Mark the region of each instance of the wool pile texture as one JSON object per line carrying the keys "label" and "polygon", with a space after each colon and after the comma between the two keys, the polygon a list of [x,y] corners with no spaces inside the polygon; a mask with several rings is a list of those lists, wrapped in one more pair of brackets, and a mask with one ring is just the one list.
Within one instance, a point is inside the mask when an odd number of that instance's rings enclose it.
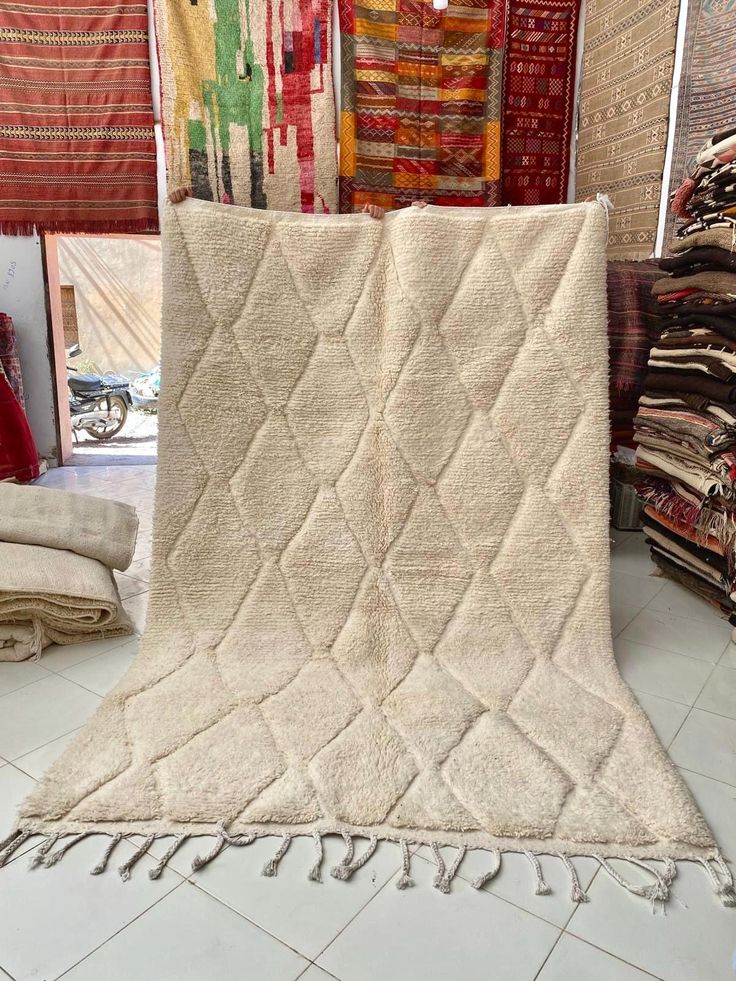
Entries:
{"label": "wool pile texture", "polygon": [[4,94],[0,108],[0,233],[26,235],[36,231],[89,234],[158,231],[156,156],[150,82],[146,3],[133,0],[100,0],[91,6],[80,0],[50,3],[45,0],[29,0],[0,6],[0,88]]}
{"label": "wool pile texture", "polygon": [[646,259],[654,252],[667,137],[679,4],[677,0],[595,0],[587,5],[577,144],[576,195],[580,201],[604,188],[613,201],[608,247],[609,259]]}
{"label": "wool pile texture", "polygon": [[[519,209],[403,209],[378,222],[361,215],[317,217],[254,211],[191,200],[167,210],[159,463],[154,528],[152,593],[141,655],[21,808],[19,831],[64,834],[220,835],[215,850],[265,835],[295,835],[342,834],[384,839],[554,854],[705,859],[718,854],[704,820],[614,663],[609,618],[605,211],[595,204]],[[362,860],[336,874],[346,879]]]}
{"label": "wool pile texture", "polygon": [[[688,6],[687,24],[680,84],[678,94],[677,118],[672,157],[670,193],[675,194],[684,174],[691,174],[697,170],[697,157],[702,145],[713,133],[736,119],[736,60],[733,55],[733,45],[736,34],[736,0],[691,0]],[[664,242],[669,243],[675,231],[676,217],[668,211]]]}
{"label": "wool pile texture", "polygon": [[533,4],[521,1],[509,4],[504,77],[504,104],[502,148],[503,203],[515,205],[555,204],[567,201],[575,86],[575,73],[579,0],[551,0],[547,3]]}
{"label": "wool pile texture", "polygon": [[213,0],[209,3],[160,0],[156,5],[167,172],[170,189],[191,185],[196,198],[292,212],[333,212],[337,210],[335,112],[331,68],[331,0],[284,0],[280,2],[240,3],[236,0]]}
{"label": "wool pile texture", "polygon": [[436,205],[484,206],[501,204],[501,129],[505,0],[451,0],[445,9],[437,10],[429,0],[339,0],[342,70],[340,136],[340,211],[359,211],[368,203],[390,210],[405,206],[419,198]]}

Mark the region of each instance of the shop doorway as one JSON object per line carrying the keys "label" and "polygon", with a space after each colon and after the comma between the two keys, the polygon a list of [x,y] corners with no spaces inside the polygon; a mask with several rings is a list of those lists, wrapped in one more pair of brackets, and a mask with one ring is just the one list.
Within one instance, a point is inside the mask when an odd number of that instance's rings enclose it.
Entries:
{"label": "shop doorway", "polygon": [[45,235],[44,247],[55,364],[62,464],[93,466],[155,464],[157,451],[160,339],[161,277],[160,237],[152,235],[123,236]]}

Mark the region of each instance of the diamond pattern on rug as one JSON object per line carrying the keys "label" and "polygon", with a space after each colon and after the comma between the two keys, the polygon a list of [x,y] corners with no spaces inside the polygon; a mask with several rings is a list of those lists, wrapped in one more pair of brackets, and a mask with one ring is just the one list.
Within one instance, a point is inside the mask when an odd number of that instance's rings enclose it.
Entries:
{"label": "diamond pattern on rug", "polygon": [[[595,204],[515,214],[497,208],[482,214],[409,209],[377,223],[355,216],[313,223],[188,201],[170,212],[160,466],[151,621],[139,660],[77,742],[88,754],[83,768],[68,750],[23,811],[48,821],[164,830],[210,829],[222,819],[235,831],[340,830],[489,846],[500,840],[531,849],[605,845],[608,855],[651,844],[695,852],[713,844],[707,827],[613,664],[607,608],[607,520],[604,257],[605,215]],[[565,490],[571,481],[582,496],[579,507]]]}

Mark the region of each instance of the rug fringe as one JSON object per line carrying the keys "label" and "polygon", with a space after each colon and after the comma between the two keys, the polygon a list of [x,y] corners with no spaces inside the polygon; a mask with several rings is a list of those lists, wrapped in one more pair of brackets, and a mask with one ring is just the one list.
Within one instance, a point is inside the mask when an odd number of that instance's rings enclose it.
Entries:
{"label": "rug fringe", "polygon": [[56,221],[43,221],[38,225],[32,221],[22,221],[4,220],[0,221],[0,234],[7,236],[32,236],[42,233],[70,235],[75,234],[100,235],[115,234],[160,234],[160,227],[158,221],[151,218],[120,220],[111,219],[103,222],[66,220]]}
{"label": "rug fringe", "polygon": [[[534,895],[549,896],[553,891],[545,879],[541,860],[554,858],[562,863],[570,879],[570,898],[575,904],[589,902],[572,858],[592,857],[610,877],[631,894],[649,901],[654,909],[657,903],[665,904],[672,897],[671,886],[677,874],[677,863],[671,858],[651,859],[661,864],[657,866],[633,856],[620,857],[589,853],[535,852],[528,850],[477,849],[487,851],[493,859],[490,869],[469,881],[471,888],[481,890],[499,874],[505,853],[521,854],[528,860],[533,873]],[[275,853],[263,866],[261,875],[275,878],[280,863],[295,837],[312,837],[315,849],[315,860],[307,875],[309,881],[321,883],[324,854],[323,838],[327,834],[340,834],[345,842],[345,853],[341,861],[330,869],[331,877],[346,882],[372,858],[380,843],[377,835],[356,835],[330,830],[283,835]],[[395,883],[400,891],[416,885],[411,873],[411,847],[428,844],[437,865],[432,884],[440,893],[449,894],[469,847],[459,844],[449,865],[442,852],[440,843],[390,837],[381,840],[399,846],[402,870]],[[108,840],[99,862],[89,872],[95,876],[106,871],[112,854],[121,841],[132,837],[119,832],[110,837],[101,832],[91,831],[65,835],[60,833],[42,836],[30,860],[30,868],[51,868],[60,862],[77,843],[91,836],[104,835]],[[161,876],[173,856],[192,835],[188,833],[170,834],[147,835],[131,855],[117,868],[121,879],[128,882],[134,868],[147,854],[155,841],[172,839],[165,852],[148,871],[148,877],[154,881]],[[709,858],[683,859],[696,862],[703,870],[723,906],[736,909],[736,890],[731,870],[719,852]],[[231,834],[221,822],[211,836],[215,840],[209,851],[195,856],[191,864],[192,872],[196,873],[215,859],[228,846],[245,846],[268,834]],[[31,829],[19,829],[0,843],[0,867],[8,863],[25,842],[37,833]],[[631,882],[611,862],[622,863],[645,871],[652,881],[644,884]],[[356,847],[359,840],[366,841],[365,847],[356,858]]]}

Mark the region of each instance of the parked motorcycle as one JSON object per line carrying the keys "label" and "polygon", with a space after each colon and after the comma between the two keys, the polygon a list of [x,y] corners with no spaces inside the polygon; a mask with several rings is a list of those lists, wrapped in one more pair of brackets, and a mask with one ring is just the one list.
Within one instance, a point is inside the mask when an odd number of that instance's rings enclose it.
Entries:
{"label": "parked motorcycle", "polygon": [[134,409],[150,412],[157,412],[160,392],[160,365],[158,364],[153,368],[141,374],[130,383],[130,392]]}
{"label": "parked motorcycle", "polygon": [[[75,436],[82,430],[97,440],[107,440],[119,434],[126,422],[129,408],[132,404],[128,380],[122,376],[111,373],[103,375],[79,372],[67,363],[67,377],[69,392],[69,406],[72,428]],[[67,359],[77,357],[81,352],[80,345],[76,344],[66,350]]]}

